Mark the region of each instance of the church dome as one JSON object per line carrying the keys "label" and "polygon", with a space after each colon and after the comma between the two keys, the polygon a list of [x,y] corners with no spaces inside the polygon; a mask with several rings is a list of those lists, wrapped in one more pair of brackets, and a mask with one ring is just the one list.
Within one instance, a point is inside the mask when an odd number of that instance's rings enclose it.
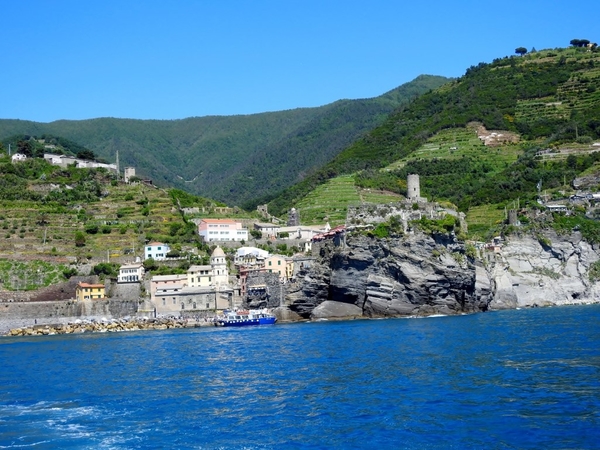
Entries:
{"label": "church dome", "polygon": [[214,250],[211,256],[214,257],[225,257],[225,253],[224,252],[219,245]]}

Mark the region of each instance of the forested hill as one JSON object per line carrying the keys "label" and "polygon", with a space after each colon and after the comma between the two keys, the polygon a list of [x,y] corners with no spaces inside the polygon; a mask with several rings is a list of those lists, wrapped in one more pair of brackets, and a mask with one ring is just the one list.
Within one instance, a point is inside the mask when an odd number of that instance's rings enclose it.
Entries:
{"label": "forested hill", "polygon": [[[275,214],[281,214],[288,208],[295,205],[317,186],[339,175],[354,173],[362,170],[360,186],[385,186],[381,179],[369,183],[369,179],[388,176],[376,170],[399,160],[407,160],[439,132],[446,129],[462,129],[471,122],[479,122],[489,130],[507,130],[519,136],[521,152],[531,148],[543,149],[569,142],[584,144],[600,138],[600,52],[598,47],[588,48],[574,47],[541,51],[501,58],[468,68],[464,76],[423,95],[389,116],[384,123],[372,130],[335,157],[320,170],[300,183],[287,189],[283,194],[269,203],[269,210]],[[446,197],[457,192],[458,185],[454,184]],[[518,177],[507,175],[507,180],[514,182]],[[462,176],[452,175],[456,181]]]}
{"label": "forested hill", "polygon": [[301,180],[324,165],[363,134],[382,123],[391,112],[422,94],[449,81],[445,77],[423,75],[377,98],[356,100],[342,100],[317,108],[306,108],[250,115],[198,117],[172,121],[105,118],[77,121],[62,120],[50,123],[41,123],[19,120],[0,120],[0,140],[7,142],[11,136],[22,135],[39,137],[43,135],[60,136],[91,150],[100,158],[114,163],[117,150],[121,167],[134,166],[139,176],[152,178],[156,184],[177,187],[192,193],[222,201],[233,206],[277,192]]}

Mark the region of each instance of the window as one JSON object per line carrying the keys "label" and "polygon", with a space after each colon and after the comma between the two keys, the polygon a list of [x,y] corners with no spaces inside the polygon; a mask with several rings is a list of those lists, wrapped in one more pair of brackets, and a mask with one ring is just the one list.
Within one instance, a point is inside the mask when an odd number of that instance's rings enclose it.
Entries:
{"label": "window", "polygon": [[162,299],[163,306],[166,306],[166,299]]}
{"label": "window", "polygon": [[278,260],[278,265],[281,265],[281,260]]}

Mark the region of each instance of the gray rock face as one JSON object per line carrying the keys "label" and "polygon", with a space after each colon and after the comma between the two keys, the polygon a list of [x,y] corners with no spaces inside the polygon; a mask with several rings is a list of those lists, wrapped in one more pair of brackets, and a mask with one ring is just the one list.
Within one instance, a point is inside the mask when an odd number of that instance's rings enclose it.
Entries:
{"label": "gray rock face", "polygon": [[482,262],[470,263],[465,256],[463,244],[448,236],[430,236],[418,233],[401,238],[387,239],[370,238],[363,235],[351,235],[346,237],[345,245],[338,247],[326,242],[320,244],[318,257],[308,272],[299,275],[298,282],[289,287],[285,300],[290,310],[305,318],[375,317],[465,313],[526,307],[592,303],[600,301],[600,285],[589,281],[589,266],[600,259],[600,251],[581,239],[579,232],[563,237],[549,231],[541,243],[533,236],[512,237],[504,243],[499,253],[486,252]]}
{"label": "gray rock face", "polygon": [[531,236],[512,237],[504,243],[501,253],[494,255],[489,266],[489,276],[495,288],[494,298],[490,305],[490,309],[508,309],[524,307],[592,303],[600,300],[598,284],[589,281],[589,266],[600,259],[598,252],[593,246],[582,240],[579,232],[560,236],[548,231],[545,236],[551,244],[541,243],[535,238]]}
{"label": "gray rock face", "polygon": [[358,234],[346,238],[345,246],[336,248],[327,243],[322,244],[318,260],[299,282],[296,289],[288,293],[286,298],[291,309],[304,317],[339,317],[340,312],[332,307],[328,302],[337,302],[352,307],[346,310],[354,317],[359,310],[366,317],[380,317],[410,315],[457,314],[486,310],[491,297],[489,284],[484,281],[477,284],[476,267],[466,261],[463,244],[450,237],[416,234],[394,239],[377,239]]}

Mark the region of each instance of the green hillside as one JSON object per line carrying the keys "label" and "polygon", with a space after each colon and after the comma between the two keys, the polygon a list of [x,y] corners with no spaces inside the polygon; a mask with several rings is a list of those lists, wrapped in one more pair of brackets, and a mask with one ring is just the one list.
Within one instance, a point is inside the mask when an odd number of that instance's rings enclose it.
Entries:
{"label": "green hillside", "polygon": [[[450,201],[466,212],[475,207],[492,204],[501,209],[503,204],[518,199],[534,199],[538,182],[548,189],[557,188],[595,165],[598,146],[591,145],[600,139],[600,52],[581,48],[568,48],[541,51],[521,56],[505,57],[469,68],[464,76],[424,95],[394,113],[381,125],[359,139],[317,172],[269,203],[269,211],[279,215],[291,206],[298,207],[317,187],[340,175],[355,174],[355,187],[384,190],[404,194],[407,173],[421,174],[422,193],[432,199]],[[486,146],[477,135],[477,127],[497,135],[513,137],[511,142],[499,141]]]}
{"label": "green hillside", "polygon": [[62,168],[54,166],[39,158],[30,158],[24,161],[12,163],[6,154],[0,153],[0,284],[5,288],[15,290],[28,290],[56,283],[76,274],[89,275],[93,267],[105,265],[103,270],[114,270],[113,264],[132,262],[137,257],[143,258],[145,242],[156,241],[168,243],[174,253],[189,256],[182,263],[189,263],[195,259],[201,262],[207,253],[208,247],[199,241],[196,225],[182,216],[176,206],[205,208],[204,216],[210,216],[217,203],[173,189],[165,190],[141,183],[127,184],[118,181],[115,174],[103,169],[78,169],[74,167]]}
{"label": "green hillside", "polygon": [[19,120],[0,120],[0,140],[7,143],[11,136],[24,135],[39,137],[46,134],[65,138],[92,151],[101,158],[114,163],[118,150],[121,167],[134,166],[139,176],[153,179],[155,185],[176,187],[201,196],[219,200],[230,205],[254,207],[261,199],[272,198],[274,194],[299,181],[325,164],[359,137],[384,121],[391,112],[422,94],[447,82],[447,77],[421,76],[411,82],[373,99],[343,100],[317,108],[305,108],[251,115],[199,117],[177,120],[138,120],[107,118],[77,121],[62,120],[50,123],[38,123]]}

